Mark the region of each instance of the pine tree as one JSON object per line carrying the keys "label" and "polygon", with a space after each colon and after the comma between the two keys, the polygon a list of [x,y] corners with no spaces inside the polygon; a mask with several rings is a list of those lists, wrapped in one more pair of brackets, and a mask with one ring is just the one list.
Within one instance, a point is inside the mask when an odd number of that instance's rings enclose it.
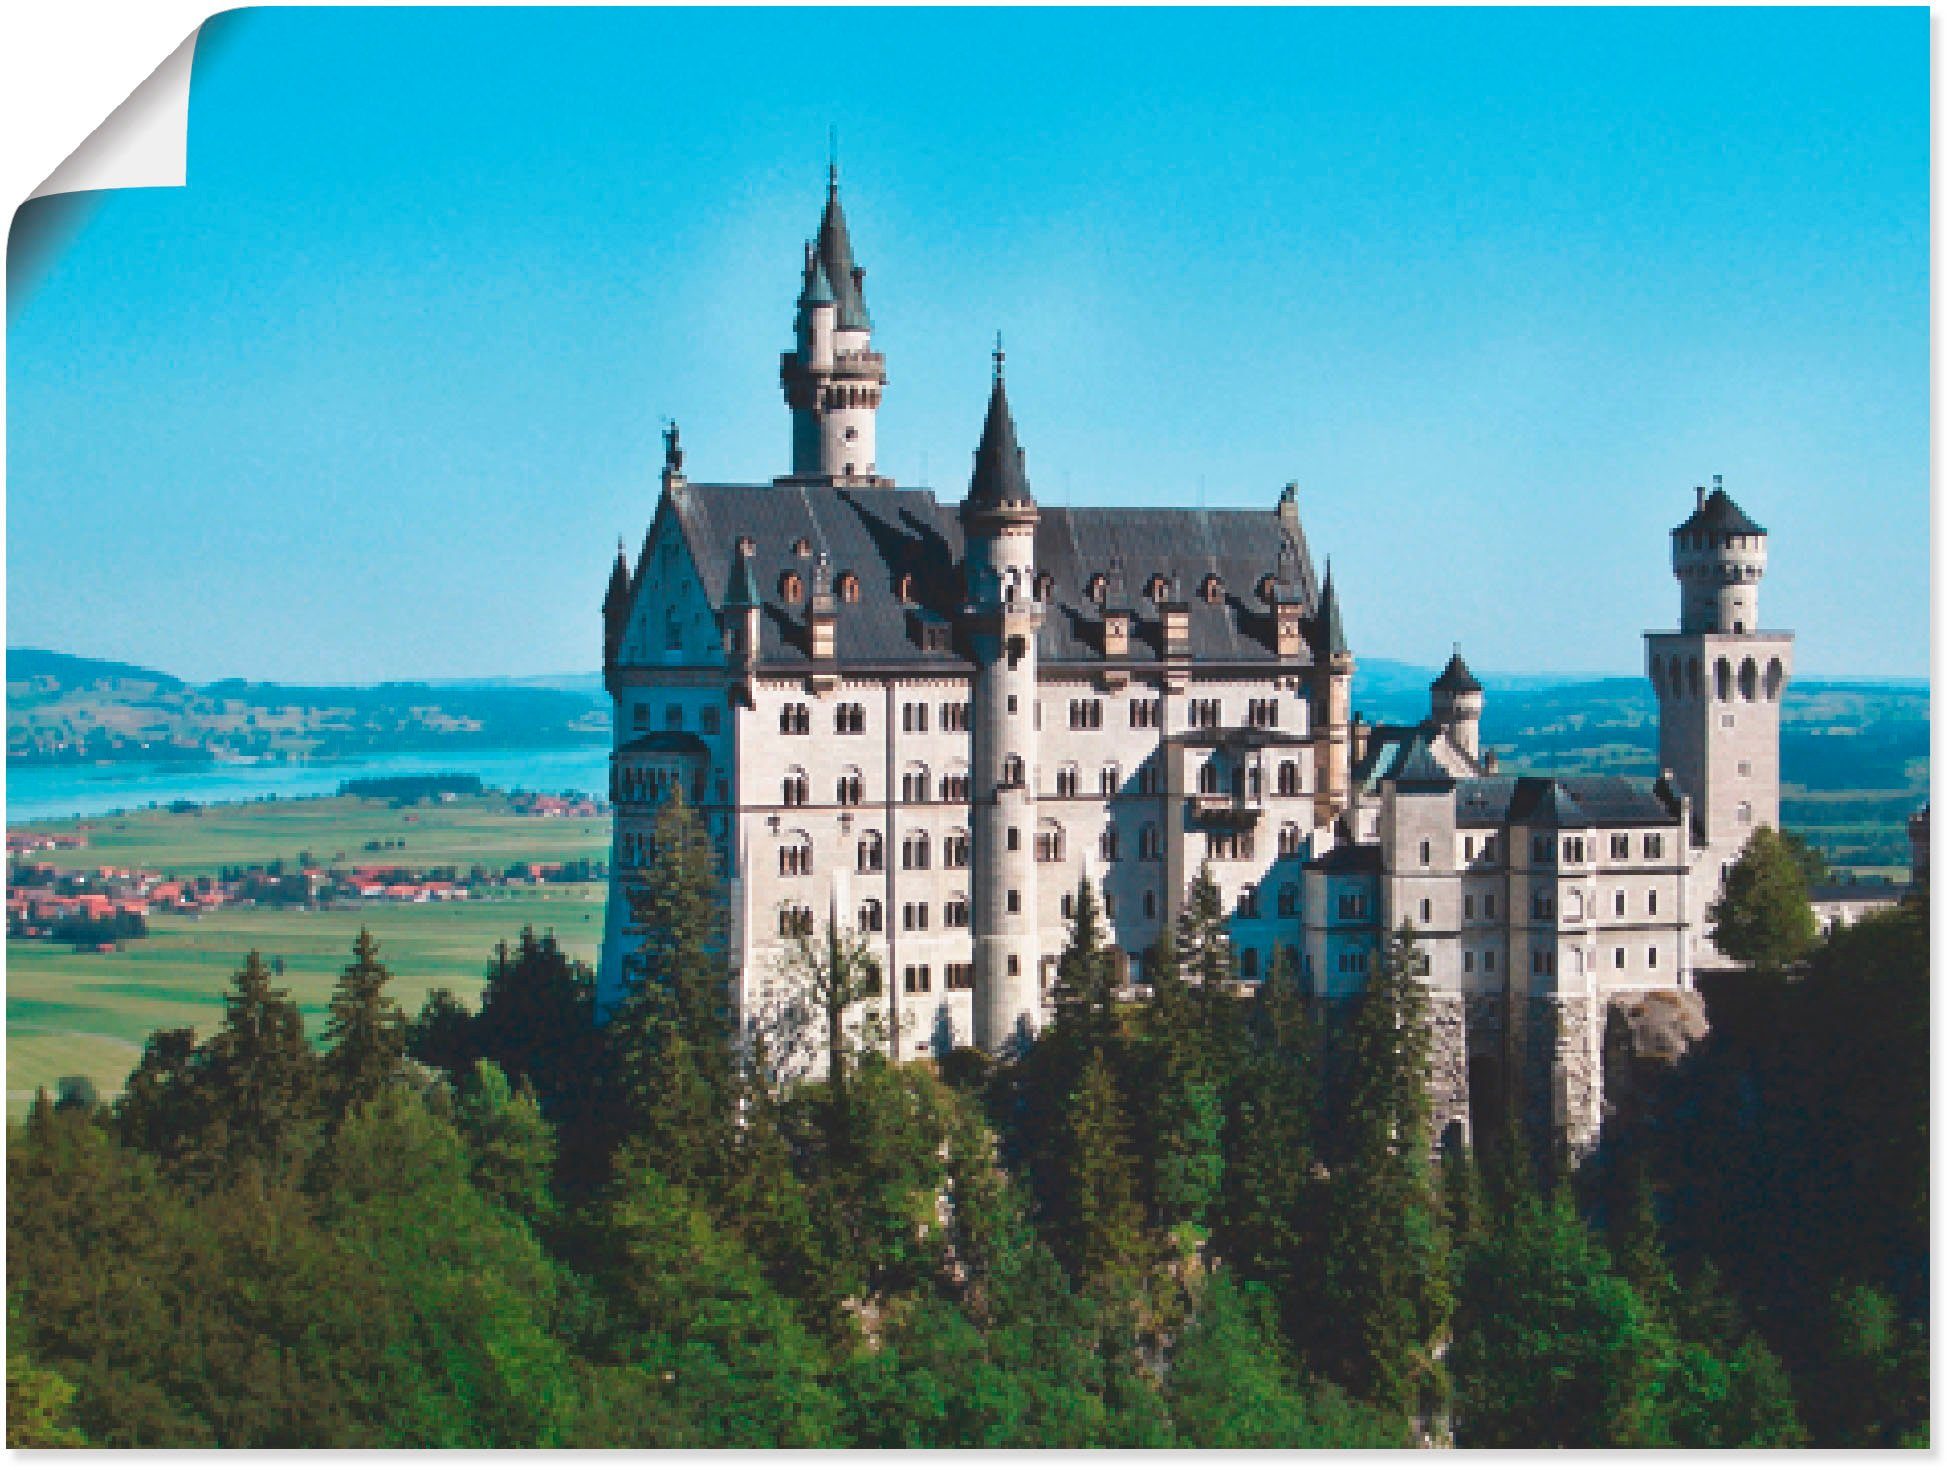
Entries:
{"label": "pine tree", "polygon": [[1721,896],[1710,911],[1712,941],[1724,953],[1759,971],[1777,971],[1810,952],[1818,940],[1817,926],[1809,904],[1803,868],[1779,833],[1767,826],[1756,829],[1725,879]]}
{"label": "pine tree", "polygon": [[1053,998],[1057,1022],[1086,1052],[1106,1048],[1114,1034],[1116,981],[1114,957],[1104,944],[1098,903],[1092,882],[1084,872],[1076,888],[1069,939],[1057,965]]}
{"label": "pine tree", "polygon": [[1141,1214],[1133,1189],[1134,1168],[1124,1124],[1126,1109],[1106,1060],[1098,1053],[1087,1062],[1071,1102],[1064,1159],[1065,1163],[1067,1217],[1062,1223],[1070,1266],[1082,1281],[1100,1285],[1121,1279],[1139,1263],[1141,1250]]}
{"label": "pine tree", "polygon": [[607,1032],[624,1134],[642,1137],[652,1163],[672,1182],[711,1202],[722,1198],[728,1181],[736,1090],[736,1062],[723,931],[724,909],[715,853],[700,822],[676,788],[657,814],[653,857],[642,888],[630,894],[632,919],[640,935],[640,950],[624,976],[624,994]]}
{"label": "pine tree", "polygon": [[1433,1346],[1445,1330],[1451,1304],[1441,1208],[1432,1172],[1428,1083],[1430,1046],[1424,993],[1415,975],[1417,949],[1410,926],[1404,926],[1384,950],[1365,990],[1354,1006],[1347,1033],[1347,1099],[1341,1126],[1343,1163],[1334,1173],[1326,1262],[1326,1298],[1339,1335],[1336,1377],[1360,1396],[1384,1408],[1413,1414],[1440,1388]]}
{"label": "pine tree", "polygon": [[1225,1131],[1222,1226],[1215,1251],[1247,1277],[1268,1284],[1294,1342],[1318,1318],[1317,1271],[1323,1236],[1323,1185],[1318,1175],[1318,1041],[1306,1002],[1297,989],[1286,949],[1276,950],[1268,977],[1251,1004],[1245,1031],[1246,1042],[1232,1086]]}
{"label": "pine tree", "polygon": [[567,956],[550,929],[539,936],[530,925],[523,928],[513,949],[499,945],[471,1031],[478,1053],[494,1061],[514,1084],[528,1082],[553,1117],[563,1104],[584,1092],[596,1038],[593,973],[588,966]]}
{"label": "pine tree", "polygon": [[353,961],[341,973],[330,999],[326,1038],[328,1049],[323,1065],[326,1085],[333,1107],[341,1115],[374,1096],[397,1075],[405,1054],[407,1022],[403,1011],[385,991],[392,976],[377,957],[378,945],[368,929],[362,927],[355,941]]}
{"label": "pine tree", "polygon": [[[1132,1097],[1139,1134],[1148,1164],[1152,1222],[1165,1233],[1186,1225],[1200,1232],[1208,1226],[1221,1184],[1223,1165],[1221,1100],[1212,1063],[1208,992],[1188,990],[1175,948],[1166,932],[1160,939],[1148,965],[1153,998],[1142,1014]],[[1210,936],[1190,928],[1189,933],[1198,955],[1208,957]]]}
{"label": "pine tree", "polygon": [[1234,961],[1220,888],[1207,859],[1197,870],[1178,921],[1180,963],[1207,1019],[1217,1012],[1235,985]]}
{"label": "pine tree", "polygon": [[306,1149],[317,1119],[322,1083],[318,1060],[304,1034],[301,1015],[286,990],[273,986],[259,952],[251,950],[224,1000],[224,1026],[210,1039],[201,1071],[208,1101],[208,1142],[217,1163],[233,1168],[249,1161],[275,1173]]}

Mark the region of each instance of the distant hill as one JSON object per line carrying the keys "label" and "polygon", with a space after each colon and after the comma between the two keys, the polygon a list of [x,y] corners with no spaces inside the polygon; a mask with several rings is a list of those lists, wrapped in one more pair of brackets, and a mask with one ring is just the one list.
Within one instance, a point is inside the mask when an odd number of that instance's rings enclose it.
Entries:
{"label": "distant hill", "polygon": [[200,762],[226,758],[332,759],[386,752],[472,748],[533,748],[604,742],[609,735],[608,707],[598,688],[557,687],[553,682],[516,680],[473,684],[390,683],[366,687],[282,685],[230,679],[199,687],[153,669],[32,649],[11,649],[7,656],[7,748],[10,762],[60,764],[124,760]]}

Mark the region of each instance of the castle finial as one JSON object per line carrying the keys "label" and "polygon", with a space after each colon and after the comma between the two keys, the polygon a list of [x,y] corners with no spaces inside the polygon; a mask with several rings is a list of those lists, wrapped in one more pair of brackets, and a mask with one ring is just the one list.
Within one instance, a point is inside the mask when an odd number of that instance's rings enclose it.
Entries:
{"label": "castle finial", "polygon": [[994,371],[994,380],[998,382],[1004,380],[1004,369],[1005,355],[1001,332],[997,329],[995,336],[995,346],[993,351]]}
{"label": "castle finial", "polygon": [[828,187],[831,193],[836,194],[838,184],[837,134],[836,125],[831,124],[828,130]]}
{"label": "castle finial", "polygon": [[680,431],[674,419],[668,419],[664,430],[665,450],[665,472],[672,475],[681,475],[683,462],[683,452],[680,442]]}

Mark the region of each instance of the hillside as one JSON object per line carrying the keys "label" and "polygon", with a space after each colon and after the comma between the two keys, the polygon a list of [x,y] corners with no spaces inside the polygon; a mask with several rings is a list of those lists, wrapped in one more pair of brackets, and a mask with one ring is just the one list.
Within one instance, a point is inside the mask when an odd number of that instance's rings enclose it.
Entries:
{"label": "hillside", "polygon": [[412,750],[552,747],[604,741],[609,730],[606,703],[598,691],[518,682],[469,684],[391,683],[368,687],[306,686],[227,680],[199,687],[152,669],[31,649],[11,649],[7,655],[7,745],[9,761],[30,764],[128,760],[197,762],[225,758],[331,759]]}

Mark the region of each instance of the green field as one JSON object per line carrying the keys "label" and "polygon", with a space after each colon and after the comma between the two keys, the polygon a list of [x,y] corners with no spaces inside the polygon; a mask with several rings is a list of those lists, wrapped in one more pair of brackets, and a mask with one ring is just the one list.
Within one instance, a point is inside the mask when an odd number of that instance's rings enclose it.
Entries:
{"label": "green field", "polygon": [[[80,953],[42,941],[10,941],[7,947],[7,1079],[10,1116],[19,1116],[36,1089],[67,1075],[88,1075],[105,1097],[118,1091],[146,1036],[158,1027],[191,1025],[206,1033],[220,1020],[220,997],[244,954],[253,947],[285,963],[283,978],[315,1032],[322,1029],[327,996],[360,925],[371,927],[396,978],[395,995],[412,1012],[432,987],[445,985],[470,1000],[478,995],[494,944],[528,926],[553,929],[571,955],[593,962],[601,930],[604,889],[594,884],[510,888],[469,902],[367,906],[327,911],[248,909],[152,918],[150,936],[112,954]],[[374,861],[502,868],[515,861],[605,857],[606,821],[519,817],[497,796],[397,811],[380,802],[336,799],[213,807],[196,813],[147,812],[83,823],[36,824],[35,831],[89,829],[90,846],[41,856],[67,867],[131,866],[189,874],[310,851],[323,862]],[[368,855],[364,842],[400,837],[407,847]]]}
{"label": "green field", "polygon": [[[64,868],[89,869],[104,865],[144,867],[179,875],[213,873],[227,865],[296,859],[303,852],[324,865],[486,866],[497,871],[516,861],[559,861],[606,858],[609,832],[607,820],[516,816],[505,796],[491,794],[396,809],[384,801],[344,797],[215,805],[182,814],[158,809],[76,821],[31,823],[31,830],[50,833],[85,832],[85,848],[38,853],[31,860]],[[367,841],[404,843],[377,851],[365,851]]]}

